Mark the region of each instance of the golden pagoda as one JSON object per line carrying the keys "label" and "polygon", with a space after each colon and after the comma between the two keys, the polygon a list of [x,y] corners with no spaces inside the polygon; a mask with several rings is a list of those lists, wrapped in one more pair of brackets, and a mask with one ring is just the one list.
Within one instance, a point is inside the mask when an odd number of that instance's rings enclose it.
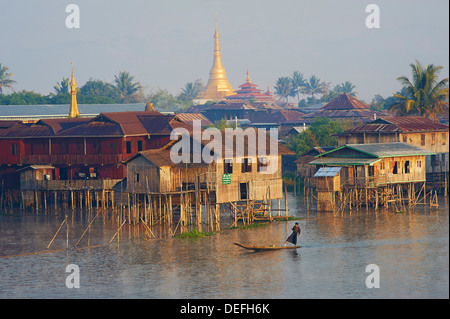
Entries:
{"label": "golden pagoda", "polygon": [[234,93],[234,91],[226,76],[226,73],[221,60],[221,55],[219,41],[219,34],[217,28],[217,20],[216,25],[214,37],[215,38],[214,57],[213,65],[210,71],[206,90],[198,95],[200,99],[204,99],[217,100],[222,99],[226,96]]}
{"label": "golden pagoda", "polygon": [[70,105],[69,116],[67,117],[72,118],[79,117],[79,113],[77,103],[76,94],[77,88],[77,84],[75,80],[74,73],[73,63],[71,61],[72,67],[72,74],[70,83],[71,95],[71,100]]}

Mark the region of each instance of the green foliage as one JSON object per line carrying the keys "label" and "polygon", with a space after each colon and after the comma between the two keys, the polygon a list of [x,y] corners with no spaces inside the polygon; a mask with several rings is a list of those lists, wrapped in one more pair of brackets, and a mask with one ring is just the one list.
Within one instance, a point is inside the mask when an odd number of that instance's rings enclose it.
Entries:
{"label": "green foliage", "polygon": [[238,229],[245,230],[252,229],[256,228],[265,227],[269,225],[268,223],[259,222],[255,222],[257,223],[254,223],[243,225],[232,227],[229,229]]}
{"label": "green foliage", "polygon": [[147,99],[152,101],[154,105],[155,109],[165,110],[170,111],[180,111],[185,109],[189,107],[190,105],[188,102],[182,101],[173,95],[166,89],[160,89],[155,92],[149,95],[148,95]]}
{"label": "green foliage", "polygon": [[18,83],[10,78],[14,75],[12,73],[8,73],[9,68],[5,66],[2,66],[1,62],[0,65],[0,95],[4,94],[3,93],[3,88],[8,88],[12,89],[12,84],[16,83]]}
{"label": "green foliage", "polygon": [[399,116],[418,115],[428,117],[437,120],[437,115],[445,113],[449,107],[449,90],[448,85],[449,79],[445,78],[441,80],[438,79],[440,72],[443,68],[442,66],[436,66],[432,64],[423,67],[420,62],[416,60],[415,64],[411,63],[412,80],[405,76],[398,77],[397,80],[402,84],[405,94],[393,94],[399,100],[389,108]]}
{"label": "green foliage", "polygon": [[186,83],[184,88],[182,90],[178,97],[179,100],[185,102],[192,105],[192,101],[197,98],[199,94],[204,87],[201,81],[202,80],[197,80],[194,82],[190,82]]}
{"label": "green foliage", "polygon": [[139,82],[134,82],[134,77],[127,71],[120,71],[118,75],[114,79],[115,87],[119,93],[120,99],[120,103],[131,103],[136,102],[139,98],[140,92],[141,94],[142,87]]}
{"label": "green foliage", "polygon": [[326,118],[316,117],[307,130],[306,130],[296,135],[290,135],[287,139],[287,146],[299,156],[303,153],[314,147],[321,146],[321,147],[328,146],[337,146],[338,141],[337,136],[333,136],[333,135],[341,132],[348,128],[349,124],[345,122],[339,122]]}
{"label": "green foliage", "polygon": [[226,129],[227,128],[231,128],[235,129],[235,128],[239,127],[239,123],[238,122],[236,126],[236,123],[232,121],[228,121],[227,119],[222,119],[218,121],[217,120],[214,124],[214,128],[215,127],[222,131]]}
{"label": "green foliage", "polygon": [[200,231],[196,229],[190,230],[192,231],[182,233],[176,236],[176,238],[202,238],[206,236],[210,236],[216,234],[213,232],[200,232]]}
{"label": "green foliage", "polygon": [[286,101],[288,101],[288,97],[292,94],[293,86],[291,79],[288,77],[279,77],[277,81],[275,86],[274,87],[275,91],[275,95],[276,95],[282,99],[286,99]]}
{"label": "green foliage", "polygon": [[100,80],[89,79],[79,90],[77,94],[77,102],[80,104],[108,104],[121,103],[122,99],[119,92],[112,84],[104,82]]}
{"label": "green foliage", "polygon": [[49,98],[38,93],[31,91],[26,91],[25,90],[18,92],[14,92],[10,94],[6,95],[0,95],[0,105],[38,105],[49,104]]}

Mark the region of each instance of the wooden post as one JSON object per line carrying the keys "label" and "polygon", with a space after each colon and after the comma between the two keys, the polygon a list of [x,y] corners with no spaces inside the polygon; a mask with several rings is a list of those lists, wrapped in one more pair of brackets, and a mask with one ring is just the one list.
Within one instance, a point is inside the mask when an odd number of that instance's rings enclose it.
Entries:
{"label": "wooden post", "polygon": [[285,214],[287,220],[288,214],[288,209],[287,194],[287,188],[285,183],[284,187],[285,191]]}

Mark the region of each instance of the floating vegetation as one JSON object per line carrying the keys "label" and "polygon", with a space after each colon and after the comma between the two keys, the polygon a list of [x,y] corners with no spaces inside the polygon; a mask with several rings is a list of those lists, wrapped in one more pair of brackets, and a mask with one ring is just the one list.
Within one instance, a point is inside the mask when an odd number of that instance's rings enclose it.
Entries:
{"label": "floating vegetation", "polygon": [[229,229],[251,229],[255,228],[264,227],[268,226],[269,223],[264,223],[258,222],[260,223],[253,223],[244,225],[236,226]]}
{"label": "floating vegetation", "polygon": [[188,232],[184,232],[176,236],[176,238],[202,238],[206,236],[210,236],[215,234],[215,232],[203,232],[196,230],[198,229],[194,229]]}

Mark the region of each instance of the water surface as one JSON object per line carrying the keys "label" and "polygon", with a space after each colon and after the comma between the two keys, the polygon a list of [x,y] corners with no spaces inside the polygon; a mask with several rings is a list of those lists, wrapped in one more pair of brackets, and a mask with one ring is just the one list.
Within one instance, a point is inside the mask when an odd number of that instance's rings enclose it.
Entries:
{"label": "water surface", "polygon": [[[99,247],[65,251],[66,231],[65,225],[50,248],[58,251],[26,255],[19,254],[44,251],[64,218],[59,215],[0,215],[0,256],[20,255],[0,259],[0,298],[243,298],[449,298],[449,266],[448,207],[442,198],[440,209],[431,211],[420,208],[414,212],[398,214],[386,211],[371,211],[347,212],[342,216],[305,210],[302,198],[289,195],[290,215],[296,215],[302,230],[299,249],[264,252],[253,252],[234,246],[234,242],[252,244],[281,245],[289,233],[294,221],[273,222],[266,227],[244,230],[228,230],[222,225],[223,231],[212,236],[196,239],[181,239],[170,237],[166,228],[156,226],[153,230],[158,239],[148,239],[143,228],[123,226],[118,243],[116,239],[109,243],[117,228],[117,223],[101,218],[93,224],[88,243]],[[73,247],[91,219],[75,217],[69,224],[69,246]],[[65,271],[68,264],[77,264],[80,269],[80,289],[67,289],[65,282],[68,275]],[[376,264],[380,271],[380,288],[367,289],[365,282],[368,275],[365,271],[368,264]],[[86,234],[78,247],[86,246],[88,238]]]}

